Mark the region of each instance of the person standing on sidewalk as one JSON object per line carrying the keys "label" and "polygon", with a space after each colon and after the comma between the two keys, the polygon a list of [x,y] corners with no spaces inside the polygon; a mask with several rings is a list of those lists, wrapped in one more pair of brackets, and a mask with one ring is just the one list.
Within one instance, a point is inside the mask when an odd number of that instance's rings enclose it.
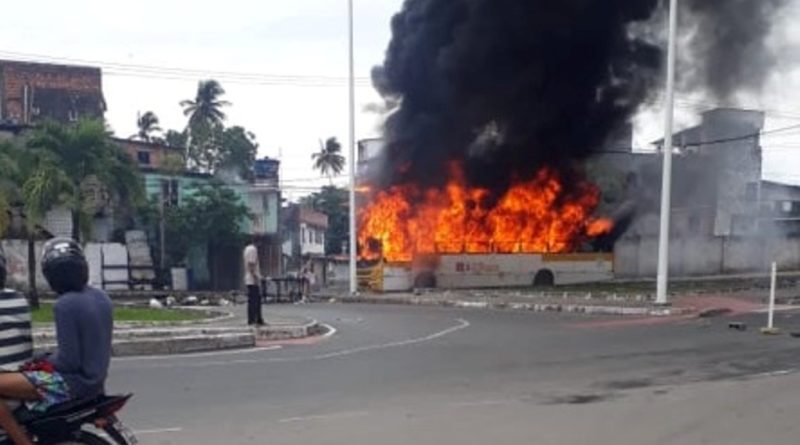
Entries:
{"label": "person standing on sidewalk", "polygon": [[257,247],[255,245],[255,238],[245,248],[243,254],[245,274],[244,281],[247,289],[248,303],[248,325],[264,325],[262,313],[262,304],[260,288],[261,276]]}

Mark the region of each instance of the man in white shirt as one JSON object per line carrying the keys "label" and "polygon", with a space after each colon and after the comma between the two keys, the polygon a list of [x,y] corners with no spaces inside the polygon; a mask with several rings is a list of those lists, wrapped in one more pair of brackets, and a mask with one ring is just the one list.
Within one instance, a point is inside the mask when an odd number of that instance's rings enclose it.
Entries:
{"label": "man in white shirt", "polygon": [[243,254],[245,275],[244,278],[244,283],[247,289],[248,303],[248,325],[264,325],[262,313],[262,305],[260,287],[261,277],[258,252],[253,239],[245,248]]}

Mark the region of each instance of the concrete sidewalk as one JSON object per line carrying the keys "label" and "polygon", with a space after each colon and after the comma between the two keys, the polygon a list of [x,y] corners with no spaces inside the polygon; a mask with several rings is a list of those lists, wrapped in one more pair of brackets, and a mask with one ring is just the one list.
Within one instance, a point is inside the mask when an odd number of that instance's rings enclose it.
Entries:
{"label": "concrete sidewalk", "polygon": [[[264,311],[265,326],[256,328],[247,326],[245,313],[247,308],[240,306],[230,306],[225,308],[215,308],[226,312],[226,316],[199,320],[194,323],[115,323],[112,351],[113,356],[159,355],[180,354],[255,347],[259,341],[272,341],[305,338],[323,333],[325,328],[312,318],[282,315]],[[35,325],[33,336],[36,349],[46,351],[55,349],[56,335],[53,325]]]}
{"label": "concrete sidewalk", "polygon": [[670,307],[657,306],[648,295],[623,295],[605,293],[514,290],[430,290],[415,293],[363,294],[353,297],[343,293],[340,297],[326,296],[316,296],[317,301],[349,303],[413,305],[466,308],[479,309],[514,310],[541,312],[556,312],[598,315],[633,316],[682,316],[715,312],[726,313],[739,313],[756,312],[765,306],[757,298],[732,295],[678,295],[670,297]]}

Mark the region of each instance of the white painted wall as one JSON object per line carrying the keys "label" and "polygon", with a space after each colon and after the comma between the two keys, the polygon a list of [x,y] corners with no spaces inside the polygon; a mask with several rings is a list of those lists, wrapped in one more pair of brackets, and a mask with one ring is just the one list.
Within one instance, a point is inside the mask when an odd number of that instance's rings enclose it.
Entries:
{"label": "white painted wall", "polygon": [[323,229],[312,226],[302,222],[300,224],[300,239],[301,255],[324,255],[325,251],[325,232]]}

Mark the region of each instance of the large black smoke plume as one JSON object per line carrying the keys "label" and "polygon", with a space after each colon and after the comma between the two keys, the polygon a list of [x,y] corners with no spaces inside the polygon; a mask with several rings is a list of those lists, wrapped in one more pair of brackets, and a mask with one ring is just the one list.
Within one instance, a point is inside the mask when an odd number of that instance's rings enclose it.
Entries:
{"label": "large black smoke plume", "polygon": [[685,71],[682,86],[688,90],[700,88],[714,99],[726,102],[733,100],[736,93],[742,91],[759,91],[778,62],[776,53],[769,47],[767,38],[770,33],[777,14],[791,0],[690,0],[685,3],[682,26],[689,31],[690,37],[688,47],[684,48],[682,67]]}
{"label": "large black smoke plume", "polygon": [[[545,165],[567,172],[573,163],[592,154],[643,105],[660,91],[663,56],[663,6],[659,0],[406,0],[402,9],[392,20],[393,35],[384,64],[373,71],[374,84],[387,101],[399,103],[385,123],[386,159],[378,178],[384,185],[406,181],[434,185],[443,180],[448,160],[462,160],[470,183],[501,191],[513,180],[527,178]],[[692,24],[692,79],[702,79],[701,89],[726,97],[739,88],[759,86],[772,61],[764,50],[764,40],[770,28],[771,17],[785,0],[690,0],[683,3],[683,18]]]}

